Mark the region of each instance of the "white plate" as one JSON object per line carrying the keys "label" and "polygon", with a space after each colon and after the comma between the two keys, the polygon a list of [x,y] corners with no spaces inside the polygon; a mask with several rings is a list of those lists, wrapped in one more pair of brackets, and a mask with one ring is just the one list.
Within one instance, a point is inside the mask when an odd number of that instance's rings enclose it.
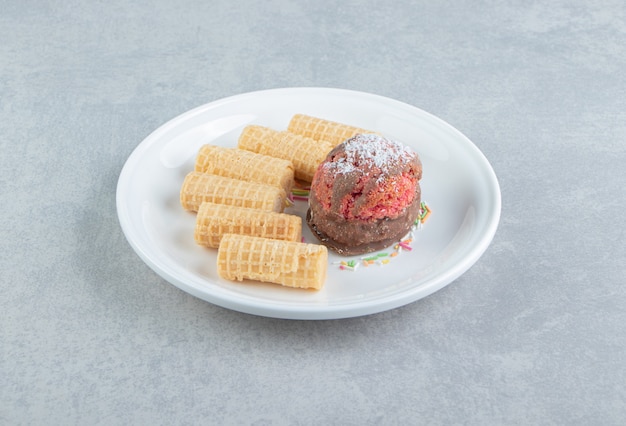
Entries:
{"label": "white plate", "polygon": [[[354,91],[319,88],[287,88],[249,93],[218,100],[186,112],[163,125],[141,142],[128,159],[120,175],[117,190],[117,210],[122,229],[134,250],[159,275],[182,290],[216,305],[247,313],[271,317],[295,319],[327,319],[360,316],[395,308],[420,299],[444,287],[469,269],[485,251],[495,234],[500,215],[501,201],[497,179],[488,161],[474,144],[449,124],[415,107],[385,97]],[[222,280],[216,273],[216,251],[197,246],[193,238],[196,215],[183,211],[179,203],[179,190],[184,176],[193,169],[196,152],[205,143],[234,147],[243,126],[253,123],[284,130],[294,113],[303,113],[378,131],[411,147],[420,155],[423,164],[422,197],[432,209],[432,214],[422,229],[416,233],[412,251],[402,253],[386,265],[374,265],[351,271],[340,270],[335,262],[343,258],[330,253],[328,276],[324,288],[318,292],[286,288],[277,285],[248,282],[239,283]],[[306,209],[306,202],[298,202],[293,211],[302,215]],[[304,234],[307,242],[316,242],[306,228]]]}

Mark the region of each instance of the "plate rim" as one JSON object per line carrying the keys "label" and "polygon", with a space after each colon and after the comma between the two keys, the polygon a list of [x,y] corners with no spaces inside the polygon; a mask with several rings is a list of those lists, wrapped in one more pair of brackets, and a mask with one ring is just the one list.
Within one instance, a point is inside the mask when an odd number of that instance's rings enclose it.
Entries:
{"label": "plate rim", "polygon": [[[116,190],[116,208],[119,222],[126,239],[137,255],[155,272],[169,283],[198,298],[221,307],[249,314],[273,318],[307,320],[339,319],[374,314],[407,305],[430,295],[454,281],[470,269],[486,251],[495,236],[500,220],[502,204],[500,186],[495,171],[482,151],[464,134],[446,121],[418,107],[398,100],[372,93],[347,89],[323,87],[286,87],[253,91],[220,98],[192,108],[166,121],[151,132],[134,148],[126,160],[119,174]],[[480,170],[486,174],[492,206],[487,224],[484,228],[479,243],[458,262],[435,277],[418,286],[392,294],[368,303],[353,302],[349,303],[306,306],[299,304],[285,304],[280,301],[255,303],[253,297],[239,294],[235,301],[219,287],[212,288],[207,292],[202,292],[154,260],[138,242],[130,238],[130,218],[126,210],[123,191],[128,177],[133,172],[133,167],[162,133],[194,116],[230,103],[256,97],[296,93],[297,92],[319,95],[343,95],[353,97],[363,97],[388,105],[401,107],[423,115],[456,134],[474,153],[480,160]]]}

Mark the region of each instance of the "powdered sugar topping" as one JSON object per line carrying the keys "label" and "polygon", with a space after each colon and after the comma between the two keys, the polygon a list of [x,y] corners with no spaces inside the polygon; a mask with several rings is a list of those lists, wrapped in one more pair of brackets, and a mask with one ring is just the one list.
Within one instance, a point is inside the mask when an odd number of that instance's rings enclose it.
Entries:
{"label": "powdered sugar topping", "polygon": [[398,162],[409,162],[415,154],[410,148],[396,141],[385,138],[375,134],[359,134],[342,143],[342,154],[335,157],[334,161],[324,164],[334,173],[344,174],[353,172],[364,167],[372,167],[378,169],[383,174],[388,174],[393,167],[397,167]]}

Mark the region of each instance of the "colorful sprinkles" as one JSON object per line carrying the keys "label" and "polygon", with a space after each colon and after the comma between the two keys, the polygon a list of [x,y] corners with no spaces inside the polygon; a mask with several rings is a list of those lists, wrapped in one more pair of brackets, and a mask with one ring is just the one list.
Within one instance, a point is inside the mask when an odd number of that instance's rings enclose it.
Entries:
{"label": "colorful sprinkles", "polygon": [[286,200],[286,207],[291,207],[295,205],[295,201],[308,201],[309,195],[310,187],[305,187],[300,184],[296,181],[296,186],[292,189]]}
{"label": "colorful sprinkles", "polygon": [[292,188],[291,192],[290,197],[292,201],[297,200],[304,201],[308,201],[309,197],[310,187],[299,186],[295,186],[297,187]]}
{"label": "colorful sprinkles", "polygon": [[420,205],[420,212],[417,219],[416,220],[415,224],[419,226],[425,223],[431,213],[431,210],[427,204],[423,201],[422,201]]}

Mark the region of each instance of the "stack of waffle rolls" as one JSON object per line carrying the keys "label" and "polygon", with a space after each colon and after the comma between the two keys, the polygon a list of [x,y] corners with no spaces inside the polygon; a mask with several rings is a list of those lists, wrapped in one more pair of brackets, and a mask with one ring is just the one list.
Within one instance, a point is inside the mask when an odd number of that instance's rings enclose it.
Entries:
{"label": "stack of waffle rolls", "polygon": [[274,283],[289,287],[316,289],[322,288],[327,274],[328,253],[325,246],[300,242],[302,235],[302,219],[298,216],[283,213],[295,180],[311,182],[318,167],[335,146],[358,133],[374,133],[364,129],[301,114],[293,116],[285,132],[257,125],[246,126],[242,131],[236,148],[227,148],[205,144],[199,149],[194,168],[185,178],[180,191],[180,201],[185,210],[197,212],[194,239],[200,245],[218,249],[217,266],[219,275],[225,279],[241,281],[245,279]]}
{"label": "stack of waffle rolls", "polygon": [[256,153],[284,159],[293,163],[295,178],[307,182],[311,182],[316,170],[333,147],[330,143],[306,137],[286,131],[280,131],[257,125],[249,125],[244,128],[238,140],[238,148]]}
{"label": "stack of waffle rolls", "polygon": [[323,141],[330,144],[334,147],[357,134],[376,133],[370,130],[352,126],[341,123],[328,120],[303,114],[297,114],[293,116],[288,125],[288,132],[319,141]]}
{"label": "stack of waffle rolls", "polygon": [[289,287],[302,288],[308,288],[318,290],[323,286],[326,277],[328,262],[328,253],[326,247],[321,245],[298,242],[284,241],[257,237],[232,234],[227,234],[222,237],[218,250],[217,263],[218,274],[225,279],[241,281],[247,279],[278,284]]}
{"label": "stack of waffle rolls", "polygon": [[213,248],[218,248],[224,234],[233,234],[254,236],[289,241],[300,241],[302,233],[302,219],[298,216],[289,214],[272,212],[234,206],[205,202],[200,205],[196,219],[194,238],[197,244]]}
{"label": "stack of waffle rolls", "polygon": [[236,179],[205,173],[193,171],[185,177],[180,194],[181,205],[187,210],[197,212],[203,202],[209,202],[234,206],[258,209],[268,211],[283,212],[286,204],[286,194],[284,189],[274,186]]}
{"label": "stack of waffle rolls", "polygon": [[196,172],[207,173],[237,179],[250,181],[280,187],[288,194],[291,190],[294,182],[294,168],[291,161],[242,149],[221,147],[207,144],[201,147],[196,158],[195,167]]}

